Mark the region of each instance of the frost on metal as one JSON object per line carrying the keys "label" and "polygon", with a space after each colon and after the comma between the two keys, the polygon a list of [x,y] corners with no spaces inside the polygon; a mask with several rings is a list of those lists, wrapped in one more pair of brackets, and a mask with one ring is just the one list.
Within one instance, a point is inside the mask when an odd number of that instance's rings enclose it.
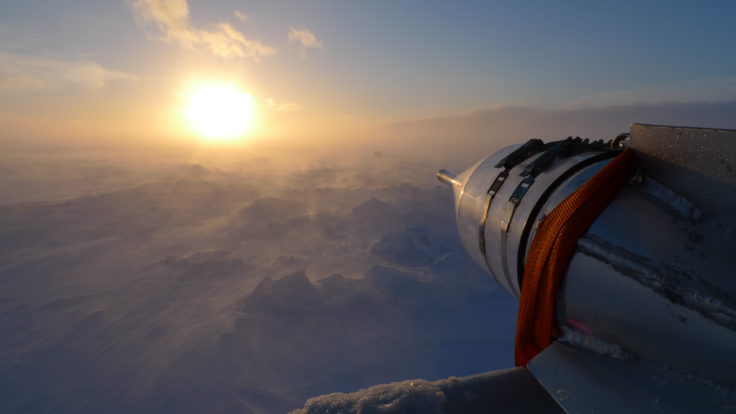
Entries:
{"label": "frost on metal", "polygon": [[589,350],[602,355],[606,355],[614,358],[618,360],[624,360],[631,359],[632,355],[626,352],[617,344],[607,342],[603,340],[566,326],[562,326],[563,336],[558,340],[562,342]]}
{"label": "frost on metal", "polygon": [[694,223],[699,222],[703,217],[703,212],[689,200],[677,194],[667,187],[658,182],[649,176],[643,176],[640,184],[643,191],[659,205],[679,218]]}
{"label": "frost on metal", "polygon": [[590,234],[578,239],[578,251],[602,262],[610,265],[622,274],[630,277],[641,284],[664,296],[673,303],[681,305],[696,311],[705,317],[729,329],[736,330],[736,301],[731,294],[727,293],[705,280],[694,275],[675,269],[668,265],[636,254],[622,247],[614,245],[599,237]]}

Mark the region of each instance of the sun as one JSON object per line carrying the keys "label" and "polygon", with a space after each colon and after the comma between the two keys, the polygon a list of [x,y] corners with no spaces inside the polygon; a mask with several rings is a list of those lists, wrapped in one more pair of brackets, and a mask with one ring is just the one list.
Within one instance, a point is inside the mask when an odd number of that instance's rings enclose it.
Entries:
{"label": "sun", "polygon": [[252,129],[254,118],[255,107],[253,99],[250,94],[239,89],[236,85],[221,83],[203,83],[191,86],[185,94],[185,102],[184,115],[190,126],[196,133],[209,140],[233,140],[243,137]]}

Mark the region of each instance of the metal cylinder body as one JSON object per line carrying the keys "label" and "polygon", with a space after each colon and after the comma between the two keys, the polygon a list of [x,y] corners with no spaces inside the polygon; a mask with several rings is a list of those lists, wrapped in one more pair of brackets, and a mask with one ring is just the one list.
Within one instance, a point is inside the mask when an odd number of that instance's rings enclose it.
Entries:
{"label": "metal cylinder body", "polygon": [[[559,291],[557,317],[560,326],[595,338],[623,350],[622,354],[647,360],[668,368],[693,374],[725,384],[736,385],[736,293],[736,238],[732,229],[647,174],[645,169],[626,186],[579,240]],[[524,264],[538,225],[542,219],[611,160],[599,151],[554,160],[548,169],[531,180],[519,174],[541,154],[537,154],[506,171],[507,175],[493,194],[488,192],[505,169],[497,164],[517,147],[508,147],[487,158],[456,177],[455,196],[458,230],[463,244],[474,259],[491,273],[500,285],[516,297],[520,295]]]}
{"label": "metal cylinder body", "polygon": [[[557,203],[573,192],[608,162],[611,156],[597,152],[592,152],[555,160],[550,168],[532,179],[519,175],[542,154],[534,155],[508,170],[495,166],[520,145],[515,145],[501,150],[478,163],[456,177],[460,184],[454,185],[458,232],[462,243],[473,259],[492,274],[499,284],[516,297],[520,296],[520,277],[528,248],[538,220],[548,211],[543,209],[552,200]],[[489,190],[495,183],[498,187],[494,194],[489,194]],[[497,181],[500,175],[507,175],[499,187]]]}

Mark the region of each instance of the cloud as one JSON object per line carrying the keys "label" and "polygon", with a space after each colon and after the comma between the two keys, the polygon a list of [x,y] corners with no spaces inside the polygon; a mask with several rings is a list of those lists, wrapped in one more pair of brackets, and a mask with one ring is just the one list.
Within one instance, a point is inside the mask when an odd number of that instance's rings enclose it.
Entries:
{"label": "cloud", "polygon": [[573,104],[579,106],[603,106],[637,104],[667,104],[701,102],[719,102],[736,100],[736,77],[728,77],[724,78],[700,79],[645,85],[634,88],[602,92],[586,98],[581,99]]}
{"label": "cloud", "polygon": [[225,58],[249,58],[259,62],[261,58],[276,54],[276,49],[258,41],[245,38],[242,33],[236,30],[228,23],[219,23],[211,30],[198,29],[191,25],[189,8],[186,0],[137,0],[132,3],[132,7],[138,18],[143,22],[152,25],[156,30],[160,39],[167,42],[176,44],[189,49],[204,49],[215,55]]}
{"label": "cloud", "polygon": [[302,110],[302,105],[298,103],[283,103],[278,106],[279,111],[287,111],[291,112],[300,111]]}
{"label": "cloud", "polygon": [[[91,159],[80,157],[22,160],[0,158],[0,227],[0,278],[13,287],[0,298],[0,331],[8,332],[0,358],[0,386],[0,406],[0,412],[13,412],[32,403],[41,411],[49,407],[68,412],[81,397],[90,411],[107,412],[111,407],[134,412],[177,411],[285,412],[303,405],[308,397],[332,391],[351,391],[377,383],[420,376],[438,378],[511,365],[515,303],[465,255],[455,233],[450,192],[436,185],[418,186],[405,174],[406,162],[364,153],[360,164],[336,162],[334,156],[319,158],[304,152],[288,156],[288,147],[275,152],[241,155],[235,165],[197,159],[180,164],[169,152],[162,164],[158,156]],[[432,169],[418,173],[431,178]],[[188,393],[192,387],[206,392]]]}
{"label": "cloud", "polygon": [[324,45],[323,41],[317,39],[313,32],[303,26],[300,30],[290,26],[288,35],[289,41],[296,43],[300,46],[300,57],[306,57],[306,50],[310,48],[319,49],[323,49]]}
{"label": "cloud", "polygon": [[425,266],[432,263],[446,251],[448,250],[447,235],[441,233],[436,233],[426,226],[414,226],[407,229],[387,235],[371,246],[371,252],[392,264],[409,267],[418,266]]}
{"label": "cloud", "polygon": [[236,18],[242,22],[246,22],[250,20],[248,16],[243,12],[239,10],[235,10],[233,13],[233,14]]}
{"label": "cloud", "polygon": [[277,103],[271,96],[265,99],[266,105],[270,108],[280,110],[278,111],[293,112],[301,111],[303,107],[301,103],[291,102]]}
{"label": "cloud", "polygon": [[324,46],[322,41],[318,40],[314,34],[307,28],[297,29],[293,27],[290,27],[289,34],[289,40],[297,43],[306,48],[315,48],[322,49]]}
{"label": "cloud", "polygon": [[84,60],[70,60],[56,59],[34,56],[19,55],[0,52],[0,92],[26,91],[59,89],[69,87],[96,89],[103,87],[111,81],[128,80],[136,80],[135,76],[122,72],[110,70],[95,62]]}

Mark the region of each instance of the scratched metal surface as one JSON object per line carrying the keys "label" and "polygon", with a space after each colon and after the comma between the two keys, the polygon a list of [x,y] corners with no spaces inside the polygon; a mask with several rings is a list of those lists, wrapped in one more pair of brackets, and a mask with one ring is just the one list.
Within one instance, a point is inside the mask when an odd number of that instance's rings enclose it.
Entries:
{"label": "scratched metal surface", "polygon": [[732,229],[736,228],[736,130],[679,127],[639,124],[633,124],[631,128],[631,139],[628,146],[634,150],[640,163],[652,177],[678,194],[692,201],[707,214],[718,219],[721,224]]}
{"label": "scratched metal surface", "polygon": [[731,385],[736,385],[736,362],[731,352],[736,348],[736,281],[732,273],[736,267],[735,246],[724,233],[703,218],[687,217],[677,210],[665,207],[662,200],[654,200],[646,186],[640,184],[627,187],[594,222],[586,234],[578,242],[578,250],[570,262],[561,293],[559,316],[564,324],[618,345],[638,358]]}
{"label": "scratched metal surface", "polygon": [[529,363],[529,369],[567,413],[649,413],[653,412],[670,413],[733,413],[736,409],[733,391],[715,383],[636,359],[618,360],[564,344],[554,343]]}

